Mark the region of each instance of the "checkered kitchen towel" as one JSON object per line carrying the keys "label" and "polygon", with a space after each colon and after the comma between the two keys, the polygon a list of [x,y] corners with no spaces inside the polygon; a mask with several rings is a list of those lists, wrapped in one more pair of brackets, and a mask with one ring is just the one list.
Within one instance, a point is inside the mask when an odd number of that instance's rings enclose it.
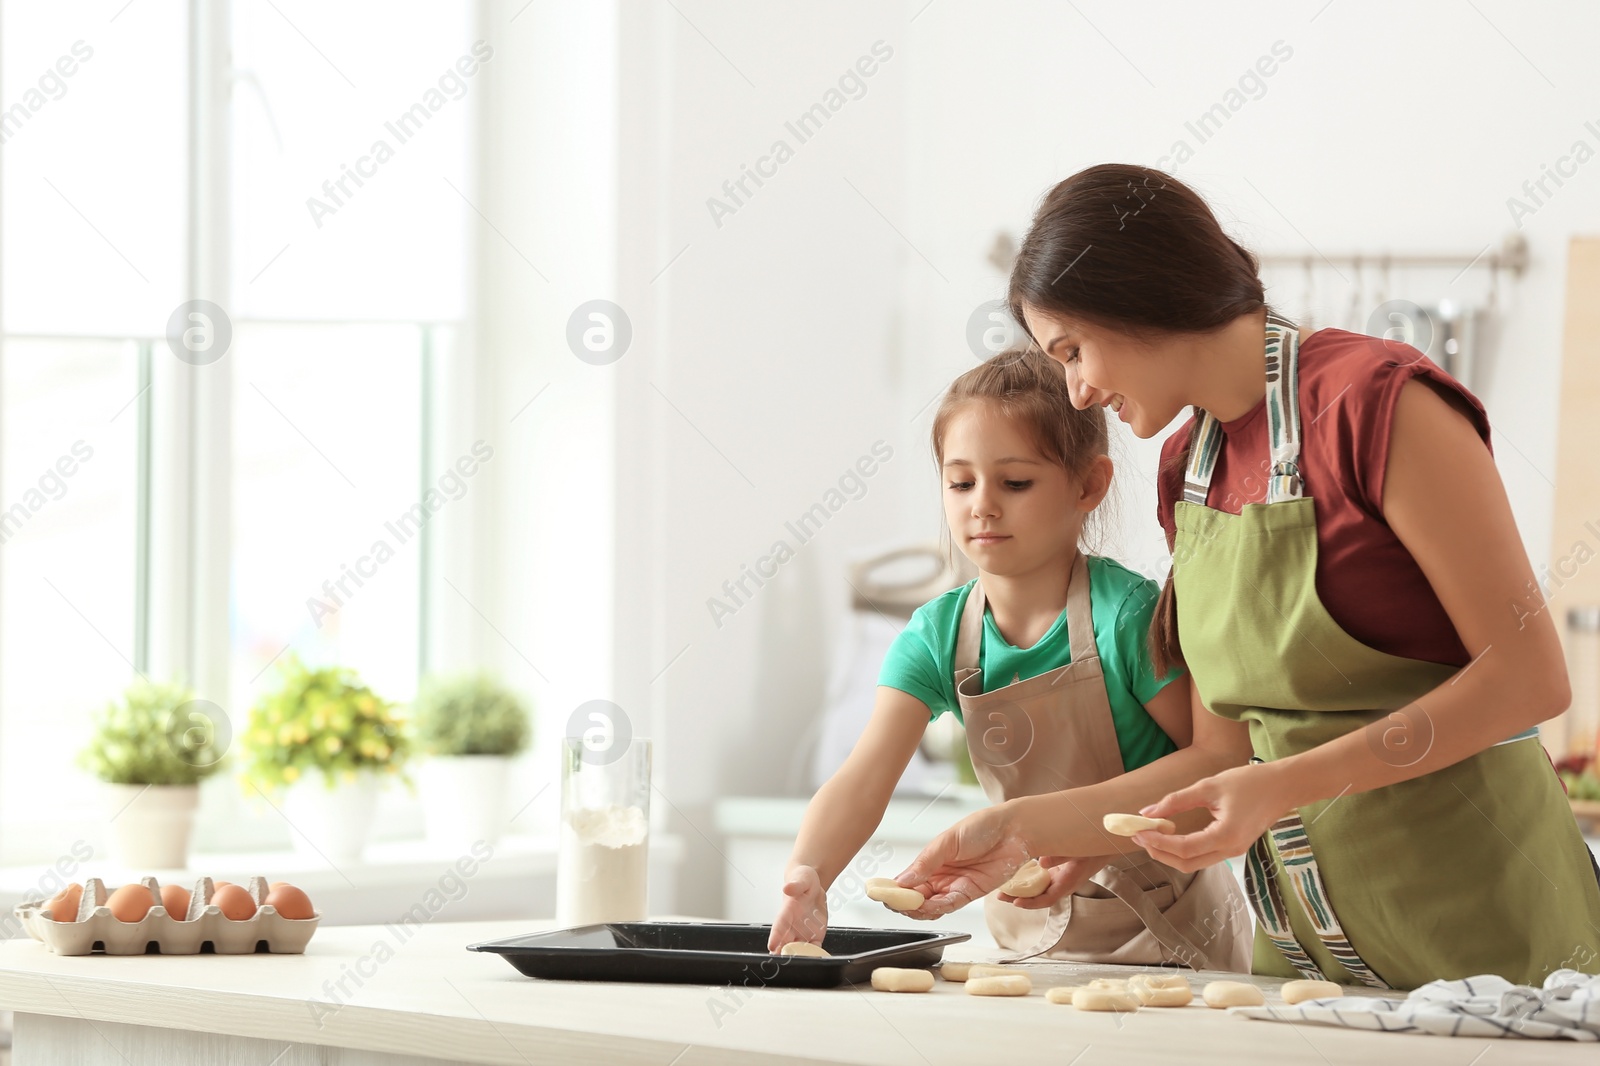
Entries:
{"label": "checkered kitchen towel", "polygon": [[1436,981],[1416,989],[1405,999],[1366,997],[1329,997],[1296,1005],[1233,1008],[1232,1013],[1263,1020],[1313,1023],[1392,1032],[1411,1032],[1445,1036],[1546,1038],[1582,1041],[1600,1041],[1600,977],[1562,968],[1547,976],[1542,989],[1516,985],[1498,976],[1488,975],[1453,981]]}

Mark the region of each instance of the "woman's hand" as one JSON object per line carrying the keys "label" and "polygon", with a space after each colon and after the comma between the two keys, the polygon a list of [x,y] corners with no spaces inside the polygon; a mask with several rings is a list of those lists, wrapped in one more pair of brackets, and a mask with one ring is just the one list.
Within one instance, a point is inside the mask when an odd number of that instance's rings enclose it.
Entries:
{"label": "woman's hand", "polygon": [[972,813],[936,837],[895,880],[902,886],[915,889],[926,897],[922,908],[908,913],[911,917],[930,920],[956,910],[984,896],[1007,881],[1032,855],[1016,824],[1011,805],[1004,803]]}
{"label": "woman's hand", "polygon": [[826,895],[817,872],[812,866],[800,865],[793,868],[783,888],[784,899],[769,936],[769,951],[776,953],[787,943],[801,941],[820,945],[826,932],[828,916]]}
{"label": "woman's hand", "polygon": [[1155,859],[1182,871],[1193,871],[1246,853],[1254,842],[1293,806],[1283,785],[1282,764],[1260,763],[1229,769],[1169,795],[1138,812],[1147,817],[1169,817],[1201,807],[1209,811],[1215,820],[1204,829],[1186,834],[1166,834],[1148,830],[1134,835],[1132,839]]}
{"label": "woman's hand", "polygon": [[1121,857],[1115,853],[1094,857],[1047,856],[1038,858],[1040,865],[1050,870],[1051,880],[1045,891],[1034,897],[1014,897],[1004,893],[997,894],[1000,900],[1023,909],[1046,909],[1078,889],[1103,867]]}

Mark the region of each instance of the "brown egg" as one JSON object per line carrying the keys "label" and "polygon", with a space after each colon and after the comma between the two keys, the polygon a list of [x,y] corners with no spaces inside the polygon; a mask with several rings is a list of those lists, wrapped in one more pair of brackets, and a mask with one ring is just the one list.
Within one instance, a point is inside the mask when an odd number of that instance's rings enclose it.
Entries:
{"label": "brown egg", "polygon": [[256,904],[245,889],[237,885],[227,884],[214,892],[210,902],[221,910],[224,917],[236,921],[249,920],[256,912]]}
{"label": "brown egg", "polygon": [[131,883],[120,887],[110,894],[106,903],[115,919],[125,923],[136,923],[144,919],[155,902],[152,893],[143,883]]}
{"label": "brown egg", "polygon": [[173,919],[184,922],[189,908],[191,893],[180,885],[168,884],[161,887],[161,893],[162,905]]}
{"label": "brown egg", "polygon": [[264,900],[264,904],[275,908],[282,917],[293,920],[311,919],[316,913],[306,893],[297,887],[280,881],[269,891]]}
{"label": "brown egg", "polygon": [[59,922],[76,922],[82,898],[83,886],[77,883],[71,883],[48,901],[45,909],[50,911],[52,920]]}
{"label": "brown egg", "polygon": [[219,889],[230,885],[233,883],[223,880],[215,880],[213,883],[213,889]]}

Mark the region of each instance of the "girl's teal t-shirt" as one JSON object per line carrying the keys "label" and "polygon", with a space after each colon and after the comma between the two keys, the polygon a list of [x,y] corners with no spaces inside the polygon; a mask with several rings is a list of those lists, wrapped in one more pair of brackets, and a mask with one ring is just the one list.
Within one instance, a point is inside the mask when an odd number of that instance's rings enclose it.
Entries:
{"label": "girl's teal t-shirt", "polygon": [[[1149,655],[1147,635],[1160,590],[1156,583],[1111,559],[1089,556],[1087,560],[1096,643],[1125,771],[1144,765],[1176,750],[1176,746],[1142,705],[1184,672],[1179,668],[1163,679],[1155,676]],[[954,656],[959,623],[974,581],[944,593],[916,610],[906,628],[895,638],[880,670],[879,684],[906,692],[927,704],[934,719],[947,710],[962,715],[954,688]],[[1036,645],[1022,650],[1008,643],[995,625],[991,610],[986,606],[979,663],[986,692],[1063,666],[1072,661],[1065,609]]]}

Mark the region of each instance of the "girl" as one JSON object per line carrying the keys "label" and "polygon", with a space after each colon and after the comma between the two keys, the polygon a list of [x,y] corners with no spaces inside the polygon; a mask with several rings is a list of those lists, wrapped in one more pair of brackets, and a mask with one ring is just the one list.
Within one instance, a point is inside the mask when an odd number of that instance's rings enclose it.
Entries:
{"label": "girl", "polygon": [[[825,890],[871,835],[930,718],[950,710],[963,718],[975,772],[993,802],[1085,786],[1156,760],[1190,741],[1188,681],[1152,670],[1144,638],[1155,601],[1155,585],[1109,559],[1086,556],[1079,548],[1085,520],[1107,495],[1112,475],[1105,416],[1100,409],[1076,410],[1060,369],[1037,351],[1007,351],[960,376],[945,396],[933,422],[932,449],[945,480],[944,509],[950,536],[979,570],[979,578],[920,607],[885,658],[874,712],[862,737],[840,770],[819,789],[807,812],[793,852],[769,946],[774,952],[790,941],[822,943],[827,921]],[[1241,970],[1247,959],[1249,924],[1235,880],[1222,866],[1194,873],[1175,871],[1108,837],[1094,857],[1071,861],[1046,854],[1051,884],[1031,900],[1002,895],[986,901],[989,928],[1003,949],[1081,961],[1151,964],[1178,961],[1200,968]]]}
{"label": "girl", "polygon": [[1164,863],[1190,871],[1245,852],[1249,896],[1259,921],[1253,972],[1401,989],[1488,973],[1536,986],[1554,969],[1591,964],[1600,953],[1599,874],[1534,728],[1570,702],[1566,670],[1551,613],[1525,603],[1534,579],[1490,451],[1488,418],[1480,401],[1415,348],[1330,328],[1307,335],[1267,308],[1255,258],[1224,234],[1204,200],[1172,177],[1144,167],[1105,164],[1070,177],[1047,195],[1020,250],[1009,287],[1013,314],[1065,372],[1078,408],[1112,407],[1140,438],[1156,435],[1189,405],[1195,415],[1165,443],[1159,506],[1174,564],[1151,630],[1156,664],[1187,662],[1193,677],[1194,744],[1127,776],[1119,796],[1099,787],[1016,801],[967,819],[941,836],[896,880],[929,896],[920,915],[940,915],[1004,881],[1023,849],[1073,856],[1103,850],[1088,820],[1116,807],[1177,821],[1182,834],[1141,833],[1133,839]]}

